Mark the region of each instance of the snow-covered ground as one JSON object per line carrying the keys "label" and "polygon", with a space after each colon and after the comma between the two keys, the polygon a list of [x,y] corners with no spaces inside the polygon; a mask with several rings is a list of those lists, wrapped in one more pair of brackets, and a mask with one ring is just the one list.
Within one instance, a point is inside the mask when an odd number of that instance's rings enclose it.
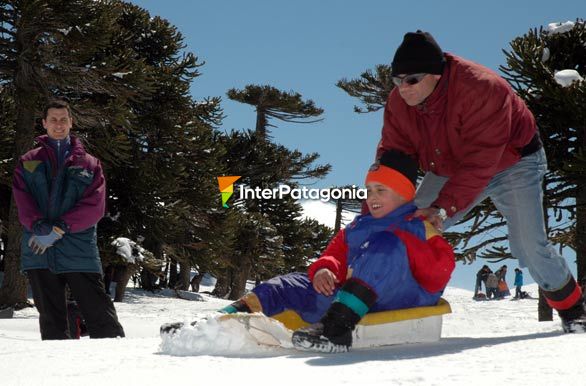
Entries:
{"label": "snow-covered ground", "polygon": [[[14,319],[0,319],[0,385],[165,385],[169,384],[274,385],[529,385],[558,385],[583,384],[586,376],[585,359],[586,335],[562,335],[558,321],[539,323],[536,319],[537,300],[475,302],[471,298],[472,292],[448,287],[444,296],[451,304],[453,313],[444,317],[443,339],[438,343],[395,346],[364,350],[355,350],[345,354],[313,354],[297,352],[292,349],[258,347],[243,354],[235,349],[222,355],[174,356],[162,351],[158,328],[166,321],[189,320],[216,310],[230,302],[202,295],[203,301],[191,301],[170,297],[171,293],[153,294],[129,288],[125,302],[115,304],[127,335],[125,339],[41,341],[38,332],[38,315],[35,309],[16,311]],[[536,294],[536,287],[527,290]]]}

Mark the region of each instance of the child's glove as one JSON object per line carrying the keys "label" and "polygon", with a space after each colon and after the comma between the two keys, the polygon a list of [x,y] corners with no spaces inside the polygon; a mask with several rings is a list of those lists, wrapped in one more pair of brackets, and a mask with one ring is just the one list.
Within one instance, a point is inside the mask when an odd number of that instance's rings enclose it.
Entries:
{"label": "child's glove", "polygon": [[63,237],[64,231],[60,228],[54,225],[50,233],[46,235],[34,235],[30,238],[28,242],[28,246],[32,249],[33,253],[39,255],[45,253],[46,249],[52,246],[55,242]]}

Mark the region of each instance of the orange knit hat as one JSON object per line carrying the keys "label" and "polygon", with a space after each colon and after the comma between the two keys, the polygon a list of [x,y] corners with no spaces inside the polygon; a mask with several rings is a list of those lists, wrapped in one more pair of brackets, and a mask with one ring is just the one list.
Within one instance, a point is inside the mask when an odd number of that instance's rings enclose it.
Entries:
{"label": "orange knit hat", "polygon": [[378,162],[371,166],[367,174],[365,183],[374,182],[378,182],[389,187],[410,202],[415,196],[415,186],[417,178],[418,165],[412,158],[401,152],[394,150],[389,150],[382,155]]}

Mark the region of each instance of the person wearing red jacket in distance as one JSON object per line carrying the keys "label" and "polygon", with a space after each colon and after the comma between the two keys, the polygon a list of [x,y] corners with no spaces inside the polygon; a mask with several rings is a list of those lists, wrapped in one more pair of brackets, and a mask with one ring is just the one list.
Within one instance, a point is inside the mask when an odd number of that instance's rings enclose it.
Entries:
{"label": "person wearing red jacket in distance", "polygon": [[544,225],[542,180],[547,170],[547,161],[533,114],[505,80],[488,68],[443,51],[431,35],[418,30],[405,35],[393,58],[392,75],[396,87],[390,92],[384,112],[384,122],[381,141],[378,146],[377,158],[390,149],[401,151],[417,159],[420,167],[426,174],[416,193],[417,216],[423,216],[441,231],[457,223],[472,208],[489,196],[507,222],[509,243],[512,255],[519,260],[520,267],[526,267],[542,290],[550,306],[558,311],[565,332],[586,332],[586,312],[582,292],[571,273],[566,262],[548,241]]}
{"label": "person wearing red jacket in distance", "polygon": [[[289,309],[297,312],[310,326],[295,331],[292,338],[294,347],[303,350],[327,352],[345,352],[352,346],[352,330],[367,312],[436,305],[455,267],[453,250],[431,224],[413,216],[416,210],[413,200],[418,167],[413,159],[398,151],[389,151],[384,154],[379,162],[371,167],[366,177],[367,203],[371,213],[359,216],[348,226],[337,233],[319,259],[310,266],[307,274],[296,272],[276,277],[258,285],[248,294],[220,311],[224,313],[245,312],[261,312],[268,316],[274,316]],[[161,326],[161,335],[174,333],[182,327],[183,323],[171,323]]]}

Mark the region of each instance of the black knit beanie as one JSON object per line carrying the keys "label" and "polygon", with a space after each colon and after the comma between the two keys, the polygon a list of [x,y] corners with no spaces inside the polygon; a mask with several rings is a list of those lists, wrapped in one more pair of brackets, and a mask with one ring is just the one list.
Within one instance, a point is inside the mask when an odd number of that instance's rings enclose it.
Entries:
{"label": "black knit beanie", "polygon": [[412,158],[404,153],[396,150],[389,150],[382,154],[379,160],[379,164],[386,166],[399,172],[409,179],[414,186],[416,185],[418,169],[418,165],[416,161]]}
{"label": "black knit beanie", "polygon": [[397,193],[402,196],[408,201],[412,201],[415,195],[418,166],[416,161],[407,155],[399,151],[393,150],[389,150],[384,153],[377,162],[370,167],[365,180],[365,184],[376,182],[383,184],[391,188]]}
{"label": "black knit beanie", "polygon": [[442,75],[445,59],[441,49],[431,34],[418,30],[415,32],[410,32],[405,35],[403,41],[395,53],[392,64],[392,75],[422,73]]}

